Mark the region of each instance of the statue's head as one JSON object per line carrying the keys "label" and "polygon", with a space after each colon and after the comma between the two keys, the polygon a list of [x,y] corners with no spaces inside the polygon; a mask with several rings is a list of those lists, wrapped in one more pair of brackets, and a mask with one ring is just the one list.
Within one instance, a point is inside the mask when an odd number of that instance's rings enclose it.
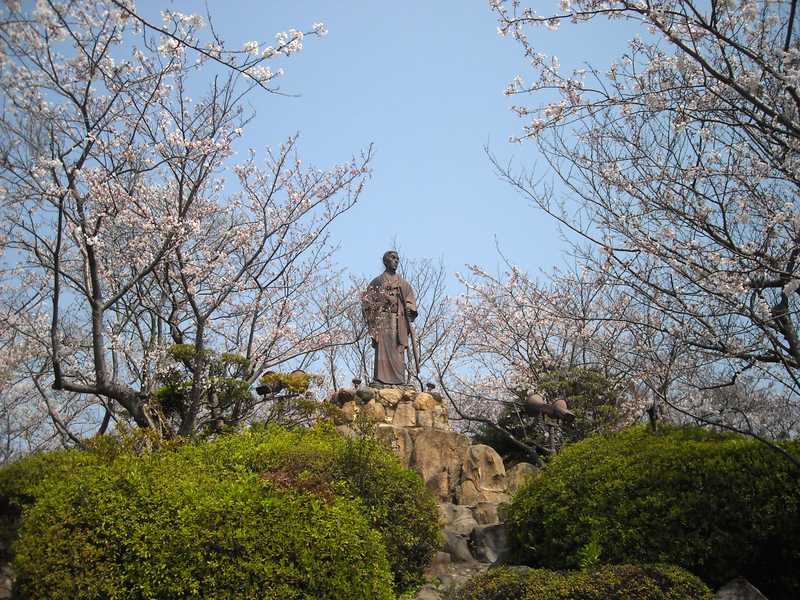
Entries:
{"label": "statue's head", "polygon": [[389,272],[393,273],[396,271],[399,264],[399,254],[394,250],[389,250],[383,254],[382,260],[384,265]]}

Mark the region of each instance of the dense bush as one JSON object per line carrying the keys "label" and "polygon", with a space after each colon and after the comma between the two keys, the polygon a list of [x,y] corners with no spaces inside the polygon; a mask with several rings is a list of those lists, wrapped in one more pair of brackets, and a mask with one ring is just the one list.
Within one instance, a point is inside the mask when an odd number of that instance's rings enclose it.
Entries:
{"label": "dense bush", "polygon": [[618,565],[578,571],[551,571],[542,569],[504,568],[491,569],[471,579],[454,596],[453,600],[607,600],[613,598],[643,600],[712,600],[712,593],[697,577],[677,567],[666,565]]}
{"label": "dense bush", "polygon": [[[398,591],[415,582],[439,543],[436,506],[417,475],[405,469],[375,441],[349,441],[325,428],[291,431],[272,427],[149,452],[113,441],[99,442],[88,452],[71,451],[33,456],[0,472],[0,495],[8,504],[29,505],[16,547],[19,589],[30,597],[250,597],[311,598],[391,598],[392,581],[386,548]],[[41,482],[34,486],[21,483],[26,470],[37,473]]]}
{"label": "dense bush", "polygon": [[295,480],[295,485],[313,485],[320,480],[333,486],[338,494],[360,499],[369,522],[382,536],[398,590],[403,591],[420,580],[422,571],[440,545],[438,511],[435,500],[416,473],[401,466],[395,456],[372,438],[356,439],[345,438],[326,428],[288,430],[272,427],[261,431],[254,429],[244,434],[223,437],[214,443],[196,447],[204,453],[207,461],[220,461],[226,469],[242,467],[253,472],[266,473]]}
{"label": "dense bush", "polygon": [[16,536],[23,509],[30,504],[52,484],[88,466],[110,464],[121,455],[138,455],[149,452],[156,448],[171,451],[187,442],[182,439],[165,441],[148,429],[123,430],[112,436],[101,436],[84,441],[86,451],[75,449],[33,453],[0,468],[0,547],[7,552]]}
{"label": "dense bush", "polygon": [[379,534],[370,528],[357,503],[340,498],[279,488],[253,473],[240,473],[221,478],[170,458],[83,469],[79,475],[47,488],[25,517],[15,549],[16,590],[21,598],[283,598],[292,599],[393,598],[391,576]]}
{"label": "dense bush", "polygon": [[[796,467],[777,453],[749,438],[714,433],[695,428],[666,428],[655,434],[639,426],[614,435],[593,437],[565,448],[537,477],[517,493],[509,510],[510,530],[518,561],[534,566],[560,569],[578,566],[581,562],[622,563],[671,563],[684,567],[715,587],[741,574],[774,599],[800,597],[800,489]],[[800,450],[800,444],[792,443],[793,452]]]}

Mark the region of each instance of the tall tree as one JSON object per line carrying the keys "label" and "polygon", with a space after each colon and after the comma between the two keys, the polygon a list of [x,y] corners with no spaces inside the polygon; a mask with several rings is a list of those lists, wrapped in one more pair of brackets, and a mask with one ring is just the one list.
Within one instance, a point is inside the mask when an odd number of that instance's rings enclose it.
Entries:
{"label": "tall tree", "polygon": [[[730,384],[745,373],[752,379],[775,382],[790,393],[782,394],[797,412],[800,395],[800,333],[798,326],[800,282],[800,210],[797,187],[800,182],[800,46],[797,31],[797,1],[756,0],[695,2],[691,0],[561,0],[559,9],[543,16],[515,1],[491,0],[503,34],[516,38],[535,71],[529,84],[517,77],[508,88],[509,95],[534,98],[534,106],[520,105],[513,109],[526,121],[518,141],[534,143],[544,157],[546,170],[520,173],[494,161],[503,178],[587,243],[575,245],[580,263],[627,298],[625,319],[670,340],[685,381],[701,391]],[[643,34],[633,39],[624,55],[603,70],[590,66],[563,73],[558,60],[540,53],[527,34],[530,28],[581,27],[584,22],[607,18],[641,25]]]}
{"label": "tall tree", "polygon": [[[30,349],[24,363],[51,406],[77,394],[89,412],[101,406],[144,427],[156,427],[168,433],[191,434],[211,418],[237,422],[251,411],[229,406],[223,416],[209,391],[210,351],[242,354],[244,383],[253,383],[264,370],[334,343],[338,327],[320,327],[310,306],[330,264],[329,224],[356,203],[367,177],[371,150],[327,171],[301,165],[294,136],[259,160],[253,150],[245,162],[234,162],[233,149],[252,115],[245,111],[243,101],[256,88],[272,90],[281,71],[269,69],[269,61],[301,51],[304,36],[324,34],[321,23],[305,34],[297,30],[277,33],[274,47],[248,41],[241,50],[229,51],[213,31],[202,40],[204,18],[167,11],[158,26],[138,16],[132,3],[113,0],[64,1],[41,0],[32,8],[8,1],[0,11],[0,182],[3,198],[3,330],[10,344]],[[154,395],[161,373],[177,355],[190,375],[190,394],[177,423],[164,419]],[[191,349],[185,353],[167,353],[174,344]]]}

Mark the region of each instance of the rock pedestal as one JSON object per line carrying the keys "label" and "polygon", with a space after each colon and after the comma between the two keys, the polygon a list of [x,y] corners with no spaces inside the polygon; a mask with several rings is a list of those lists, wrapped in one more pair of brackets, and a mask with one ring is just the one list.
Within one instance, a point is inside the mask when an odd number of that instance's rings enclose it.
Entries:
{"label": "rock pedestal", "polygon": [[457,570],[466,564],[476,568],[499,560],[507,550],[508,538],[498,510],[501,505],[510,501],[511,496],[536,470],[533,465],[522,463],[507,471],[499,454],[489,446],[472,443],[466,435],[451,430],[446,403],[439,394],[397,388],[363,388],[356,390],[338,390],[330,400],[340,408],[335,417],[337,428],[343,433],[355,436],[354,423],[360,414],[375,425],[376,436],[392,448],[405,466],[415,469],[439,502],[440,519],[444,532],[444,546],[430,576],[441,579],[442,575],[433,570]]}
{"label": "rock pedestal", "polygon": [[765,596],[756,588],[745,579],[740,576],[725,585],[716,592],[715,596],[715,600],[767,600]]}

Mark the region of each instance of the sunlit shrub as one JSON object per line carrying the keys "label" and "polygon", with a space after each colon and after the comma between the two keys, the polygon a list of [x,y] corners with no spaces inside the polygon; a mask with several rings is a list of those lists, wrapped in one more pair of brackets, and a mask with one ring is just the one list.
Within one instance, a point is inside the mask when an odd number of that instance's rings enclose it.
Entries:
{"label": "sunlit shrub", "polygon": [[[749,438],[710,432],[697,428],[664,428],[657,434],[639,426],[614,435],[592,437],[563,449],[534,480],[517,493],[509,511],[509,526],[518,560],[528,565],[559,569],[576,567],[591,554],[601,563],[671,563],[684,567],[715,587],[741,574],[772,598],[800,597],[800,490],[798,469],[778,453]],[[797,455],[800,443],[787,445]]]}

